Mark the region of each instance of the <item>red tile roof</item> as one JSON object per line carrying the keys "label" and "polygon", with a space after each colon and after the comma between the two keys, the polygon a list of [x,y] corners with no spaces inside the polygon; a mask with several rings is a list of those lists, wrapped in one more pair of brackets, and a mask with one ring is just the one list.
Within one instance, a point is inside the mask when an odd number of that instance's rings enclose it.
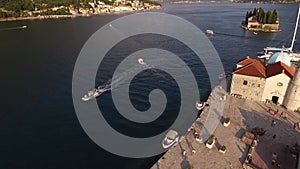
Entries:
{"label": "red tile roof", "polygon": [[266,69],[267,77],[269,77],[282,73],[284,73],[291,78],[293,78],[294,74],[294,70],[293,72],[292,68],[281,62],[278,62],[274,64],[269,64]]}
{"label": "red tile roof", "polygon": [[237,63],[237,65],[244,66],[253,62],[255,59],[254,59],[247,57],[247,58],[242,60]]}
{"label": "red tile roof", "polygon": [[274,64],[270,64],[267,66],[266,67],[258,60],[250,58],[247,58],[237,63],[237,65],[243,66],[233,72],[233,74],[239,74],[248,76],[261,77],[266,78],[283,73],[284,73],[291,78],[293,78],[294,74],[294,72],[292,69],[292,68],[281,62],[278,62]]}
{"label": "red tile roof", "polygon": [[266,77],[266,69],[264,65],[258,60],[250,58],[246,58],[238,63],[237,65],[241,65],[242,67],[234,71],[233,74],[238,74],[250,76],[261,77]]}

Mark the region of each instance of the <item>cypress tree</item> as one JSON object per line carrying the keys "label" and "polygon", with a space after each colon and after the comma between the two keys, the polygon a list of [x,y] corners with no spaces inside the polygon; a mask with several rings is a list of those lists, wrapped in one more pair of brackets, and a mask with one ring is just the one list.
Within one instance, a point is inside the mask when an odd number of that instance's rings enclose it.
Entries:
{"label": "cypress tree", "polygon": [[265,12],[264,14],[262,23],[265,24],[267,23],[267,14]]}
{"label": "cypress tree", "polygon": [[247,25],[248,24],[249,12],[247,10],[245,17],[245,24]]}
{"label": "cypress tree", "polygon": [[276,23],[277,19],[278,15],[277,17],[277,11],[275,10],[273,10],[272,15],[271,23],[274,24]]}
{"label": "cypress tree", "polygon": [[267,13],[267,17],[266,22],[268,24],[270,24],[272,20],[272,14],[269,10]]}

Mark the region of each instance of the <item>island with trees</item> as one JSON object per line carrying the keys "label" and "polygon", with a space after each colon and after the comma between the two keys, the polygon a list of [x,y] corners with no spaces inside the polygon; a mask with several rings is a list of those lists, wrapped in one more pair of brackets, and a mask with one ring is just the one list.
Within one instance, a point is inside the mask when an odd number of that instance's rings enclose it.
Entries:
{"label": "island with trees", "polygon": [[20,20],[31,19],[57,18],[65,17],[88,16],[92,15],[113,13],[126,12],[145,10],[156,9],[161,7],[159,3],[147,0],[0,0],[0,21]]}
{"label": "island with trees", "polygon": [[280,31],[279,26],[279,18],[276,10],[270,11],[265,11],[261,8],[254,8],[254,10],[249,12],[248,10],[245,16],[245,20],[242,23],[242,28],[246,29],[247,30],[254,31],[273,32],[278,32]]}

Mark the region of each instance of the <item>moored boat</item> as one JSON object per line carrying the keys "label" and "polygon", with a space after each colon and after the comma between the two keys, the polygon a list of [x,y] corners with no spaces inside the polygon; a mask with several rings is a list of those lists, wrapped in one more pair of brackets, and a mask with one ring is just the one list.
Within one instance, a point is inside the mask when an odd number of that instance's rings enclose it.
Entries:
{"label": "moored boat", "polygon": [[206,103],[203,101],[197,101],[196,104],[196,106],[195,106],[198,111],[199,109],[199,111],[203,109],[205,107]]}
{"label": "moored boat", "polygon": [[169,148],[177,142],[179,141],[179,137],[178,132],[177,132],[174,130],[170,130],[166,135],[166,136],[163,141],[162,144],[163,148],[165,148],[165,149]]}

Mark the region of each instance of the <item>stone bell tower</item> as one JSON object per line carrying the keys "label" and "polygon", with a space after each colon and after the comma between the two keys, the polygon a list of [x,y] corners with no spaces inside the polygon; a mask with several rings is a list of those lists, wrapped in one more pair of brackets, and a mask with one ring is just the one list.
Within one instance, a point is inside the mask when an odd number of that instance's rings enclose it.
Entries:
{"label": "stone bell tower", "polygon": [[287,89],[283,103],[283,105],[287,107],[287,109],[292,110],[300,110],[300,67],[298,66],[295,71],[294,77],[293,78],[290,82]]}

